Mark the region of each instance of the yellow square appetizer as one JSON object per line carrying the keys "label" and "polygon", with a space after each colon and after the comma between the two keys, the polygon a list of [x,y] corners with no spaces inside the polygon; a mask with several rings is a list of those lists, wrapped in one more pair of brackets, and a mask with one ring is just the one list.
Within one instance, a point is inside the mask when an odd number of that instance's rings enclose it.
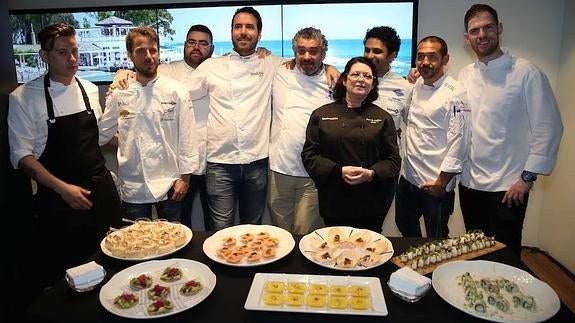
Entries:
{"label": "yellow square appetizer", "polygon": [[307,305],[310,307],[318,308],[325,307],[326,303],[326,296],[324,295],[310,295],[312,294],[308,295],[306,301],[307,301]]}
{"label": "yellow square appetizer", "polygon": [[308,290],[309,294],[314,295],[326,295],[327,293],[327,288],[326,284],[310,284],[308,288]]}
{"label": "yellow square appetizer", "polygon": [[289,282],[288,285],[288,293],[301,294],[302,294],[305,292],[306,288],[306,284],[302,282]]}
{"label": "yellow square appetizer", "polygon": [[352,297],[351,300],[351,308],[355,310],[368,310],[369,308],[369,298],[367,297]]}
{"label": "yellow square appetizer", "polygon": [[265,293],[263,299],[265,304],[269,306],[281,306],[282,304],[282,295],[277,293]]}
{"label": "yellow square appetizer", "polygon": [[297,307],[303,306],[304,300],[304,298],[302,294],[287,294],[284,300],[285,302],[288,306]]}
{"label": "yellow square appetizer", "polygon": [[335,309],[343,309],[347,308],[348,304],[347,296],[337,296],[331,295],[329,298],[329,307]]}
{"label": "yellow square appetizer", "polygon": [[272,293],[282,293],[284,289],[285,285],[283,282],[277,281],[270,281],[266,283],[265,291]]}
{"label": "yellow square appetizer", "polygon": [[370,291],[368,286],[362,285],[353,285],[355,286],[351,286],[350,290],[351,296],[363,297],[367,297],[369,295]]}
{"label": "yellow square appetizer", "polygon": [[348,287],[344,285],[332,285],[330,288],[330,294],[333,296],[346,296],[348,291]]}

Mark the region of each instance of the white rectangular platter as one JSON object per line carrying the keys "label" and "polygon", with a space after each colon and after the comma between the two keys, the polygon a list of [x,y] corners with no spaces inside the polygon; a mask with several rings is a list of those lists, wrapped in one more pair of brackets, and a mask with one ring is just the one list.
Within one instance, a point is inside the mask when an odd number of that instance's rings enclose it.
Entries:
{"label": "white rectangular platter", "polygon": [[[257,273],[254,277],[244,308],[248,310],[330,314],[387,316],[388,312],[380,281],[378,277],[342,276],[310,275],[294,274]],[[320,293],[321,302],[315,303],[310,299],[319,294],[315,292],[318,286],[324,291]],[[359,290],[367,291],[365,297],[358,297],[354,293]],[[274,283],[280,289],[272,291],[267,283]],[[333,306],[336,301],[343,300],[343,305]],[[290,289],[299,286],[303,288],[297,291]],[[269,300],[268,296],[273,296],[277,302]],[[335,290],[344,291],[336,294]],[[362,304],[355,303],[359,300]]]}

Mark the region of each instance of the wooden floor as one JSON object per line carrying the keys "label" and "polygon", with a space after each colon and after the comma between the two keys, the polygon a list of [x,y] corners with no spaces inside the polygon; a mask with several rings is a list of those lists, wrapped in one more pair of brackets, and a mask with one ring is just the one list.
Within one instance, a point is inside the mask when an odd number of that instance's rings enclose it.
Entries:
{"label": "wooden floor", "polygon": [[521,254],[521,259],[531,270],[539,278],[544,281],[552,287],[558,295],[562,302],[575,314],[575,276],[544,252],[536,248],[526,248],[524,247]]}

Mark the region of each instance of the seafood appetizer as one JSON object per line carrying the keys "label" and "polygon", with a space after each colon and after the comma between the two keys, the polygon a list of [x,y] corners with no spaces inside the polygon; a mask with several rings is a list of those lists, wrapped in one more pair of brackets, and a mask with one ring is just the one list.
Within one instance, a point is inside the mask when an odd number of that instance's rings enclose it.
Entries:
{"label": "seafood appetizer", "polygon": [[146,274],[142,274],[138,276],[131,279],[129,283],[130,287],[134,289],[139,290],[151,287],[153,281],[152,277]]}
{"label": "seafood appetizer", "polygon": [[196,294],[202,290],[203,288],[202,283],[196,280],[191,280],[187,282],[180,288],[179,293],[185,296],[191,296]]}
{"label": "seafood appetizer", "polygon": [[236,264],[241,262],[245,259],[249,263],[255,263],[272,258],[276,257],[276,250],[280,243],[279,239],[272,236],[269,232],[263,231],[259,231],[257,232],[248,232],[241,234],[237,237],[233,236],[227,236],[222,239],[222,244],[220,248],[216,250],[217,256],[232,264]]}
{"label": "seafood appetizer", "polygon": [[[390,241],[383,236],[370,230],[347,227],[330,227],[316,230],[303,238],[300,247],[307,257],[311,260],[321,265],[338,269],[347,270],[355,270],[373,267],[381,264],[389,259],[393,253],[393,248]],[[388,255],[384,259],[383,255]]]}
{"label": "seafood appetizer", "polygon": [[182,224],[163,220],[158,220],[154,221],[147,219],[138,219],[133,224],[118,230],[110,231],[106,236],[103,241],[102,247],[113,257],[130,259],[139,259],[163,255],[174,251],[178,248],[183,246],[189,241],[186,229]]}
{"label": "seafood appetizer", "polygon": [[167,267],[162,273],[160,277],[161,280],[165,282],[172,282],[181,279],[183,274],[181,269],[176,267]]}

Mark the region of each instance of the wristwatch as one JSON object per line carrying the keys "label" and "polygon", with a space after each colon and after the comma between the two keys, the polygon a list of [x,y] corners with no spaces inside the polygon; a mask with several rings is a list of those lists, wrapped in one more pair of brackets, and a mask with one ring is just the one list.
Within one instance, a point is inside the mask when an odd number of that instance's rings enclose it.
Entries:
{"label": "wristwatch", "polygon": [[536,173],[524,170],[521,175],[521,178],[524,182],[531,183],[535,181],[536,181],[537,177],[538,174]]}

